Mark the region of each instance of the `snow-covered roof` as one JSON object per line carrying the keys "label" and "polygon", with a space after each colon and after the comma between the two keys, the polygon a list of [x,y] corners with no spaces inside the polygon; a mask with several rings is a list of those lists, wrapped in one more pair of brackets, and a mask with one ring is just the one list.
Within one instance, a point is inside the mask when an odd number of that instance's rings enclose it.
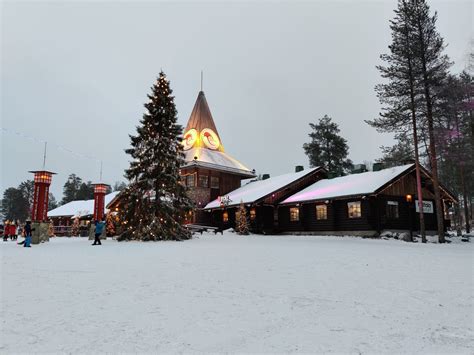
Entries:
{"label": "snow-covered roof", "polygon": [[218,170],[234,172],[245,176],[254,177],[255,175],[250,169],[226,153],[220,151],[203,148],[193,148],[184,152],[185,156],[185,164],[183,167],[193,166],[195,164],[202,167],[206,167]]}
{"label": "snow-covered roof", "polygon": [[320,180],[306,188],[282,201],[281,204],[294,203],[317,200],[347,196],[372,194],[398,176],[412,168],[413,164],[389,168],[377,171],[361,173],[330,179],[326,179]]}
{"label": "snow-covered roof", "polygon": [[[48,217],[80,217],[94,214],[93,213],[94,207],[94,199],[89,200],[72,201],[56,208],[48,212]],[[105,206],[120,192],[116,191],[105,196]]]}
{"label": "snow-covered roof", "polygon": [[[228,206],[237,205],[241,203],[250,203],[260,199],[273,193],[274,192],[279,190],[297,180],[319,169],[318,167],[294,173],[290,173],[274,177],[264,180],[260,180],[249,183],[225,195],[231,200]],[[206,205],[205,209],[220,208],[220,203],[218,200],[214,200]]]}

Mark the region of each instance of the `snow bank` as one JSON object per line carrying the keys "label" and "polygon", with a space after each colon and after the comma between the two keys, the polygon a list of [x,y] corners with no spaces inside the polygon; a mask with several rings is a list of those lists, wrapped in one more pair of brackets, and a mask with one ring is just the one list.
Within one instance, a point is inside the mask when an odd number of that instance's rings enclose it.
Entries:
{"label": "snow bank", "polygon": [[224,352],[387,353],[473,353],[473,243],[440,245],[354,238],[291,236],[239,236],[225,232],[224,236],[206,236],[184,242],[162,242],[154,243],[105,241],[101,247],[92,247],[88,240],[77,238],[53,238],[50,242],[27,249],[10,242],[1,244],[2,330],[0,353],[45,352],[77,353],[198,352]]}

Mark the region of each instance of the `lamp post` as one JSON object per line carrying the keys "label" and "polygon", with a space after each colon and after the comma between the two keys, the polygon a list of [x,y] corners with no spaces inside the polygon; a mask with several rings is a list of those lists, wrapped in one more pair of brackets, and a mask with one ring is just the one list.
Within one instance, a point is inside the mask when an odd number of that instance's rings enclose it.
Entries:
{"label": "lamp post", "polygon": [[49,195],[49,187],[52,181],[52,176],[56,173],[44,170],[40,170],[36,171],[28,171],[34,174],[34,189],[33,204],[31,212],[31,219],[34,224],[34,231],[32,235],[32,243],[37,244],[43,241],[49,241],[48,231],[49,223],[47,223],[47,218]]}

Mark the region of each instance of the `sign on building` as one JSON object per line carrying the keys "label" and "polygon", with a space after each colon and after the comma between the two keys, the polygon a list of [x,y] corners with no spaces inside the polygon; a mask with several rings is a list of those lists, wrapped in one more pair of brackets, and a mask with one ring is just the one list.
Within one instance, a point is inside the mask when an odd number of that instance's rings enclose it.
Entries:
{"label": "sign on building", "polygon": [[[434,206],[432,201],[423,201],[423,213],[434,213]],[[419,204],[418,200],[415,200],[415,204],[416,212],[419,212]]]}

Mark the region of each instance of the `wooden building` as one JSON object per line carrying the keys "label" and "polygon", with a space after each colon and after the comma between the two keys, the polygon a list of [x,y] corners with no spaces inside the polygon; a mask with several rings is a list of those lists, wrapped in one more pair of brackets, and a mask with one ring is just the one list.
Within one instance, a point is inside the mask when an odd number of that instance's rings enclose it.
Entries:
{"label": "wooden building", "polygon": [[[273,232],[303,234],[323,234],[340,235],[344,234],[374,236],[386,230],[395,231],[418,231],[419,223],[416,190],[415,169],[414,164],[402,166],[330,179],[326,179],[324,170],[312,170],[308,180],[296,178],[283,187],[274,185],[271,180],[245,185],[227,195],[236,200],[235,204],[227,207],[219,205],[219,201],[213,201],[206,206],[206,211],[210,209],[213,223],[217,226],[222,225],[226,227],[234,226],[236,207],[240,196],[248,197],[243,200],[249,211],[253,232]],[[437,230],[436,209],[431,174],[423,168],[422,186],[424,206],[425,226],[428,232]],[[254,184],[254,189],[260,191],[277,187],[274,191],[284,198],[275,199],[272,204],[268,199],[269,195],[255,194],[246,194],[247,190],[251,189]],[[442,186],[443,206],[449,206],[456,201],[455,196]],[[272,206],[273,220],[270,216],[267,206]],[[449,226],[449,220],[444,225]]]}
{"label": "wooden building", "polygon": [[279,203],[296,192],[301,190],[326,176],[325,170],[321,168],[314,168],[306,170],[299,171],[262,180],[254,181],[226,194],[219,199],[213,201],[206,205],[205,209],[211,216],[210,220],[213,225],[225,229],[234,226],[238,207],[243,203],[247,208],[250,220],[251,230],[257,233],[274,233],[279,231],[279,220],[278,215]]}
{"label": "wooden building", "polygon": [[[88,230],[89,223],[93,220],[94,208],[94,199],[82,200],[71,201],[47,212],[48,219],[52,220],[56,237],[57,236],[70,235],[71,227],[76,216],[80,222],[81,231],[84,236],[88,236],[89,228]],[[115,191],[105,196],[106,212],[108,212],[110,204],[117,199],[119,192]]]}
{"label": "wooden building", "polygon": [[189,222],[205,224],[209,223],[209,215],[201,210],[210,202],[234,190],[241,186],[241,180],[255,177],[255,173],[237,160],[226,153],[209,108],[204,92],[200,91],[184,132],[183,139],[183,145],[185,156],[185,163],[181,168],[180,172],[183,184],[187,186],[189,195],[196,205],[196,212]]}

